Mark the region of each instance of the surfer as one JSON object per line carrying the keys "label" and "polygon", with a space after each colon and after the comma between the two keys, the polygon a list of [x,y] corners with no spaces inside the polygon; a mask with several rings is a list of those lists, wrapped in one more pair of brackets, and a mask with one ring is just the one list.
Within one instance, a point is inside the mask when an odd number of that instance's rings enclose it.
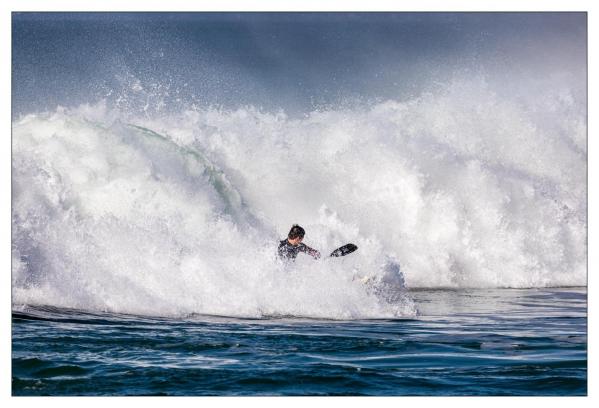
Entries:
{"label": "surfer", "polygon": [[301,242],[305,234],[305,230],[301,226],[294,224],[291,228],[288,234],[288,238],[281,241],[278,247],[278,254],[281,259],[286,260],[294,260],[300,252],[306,253],[315,259],[319,259],[321,255],[319,251],[309,247]]}

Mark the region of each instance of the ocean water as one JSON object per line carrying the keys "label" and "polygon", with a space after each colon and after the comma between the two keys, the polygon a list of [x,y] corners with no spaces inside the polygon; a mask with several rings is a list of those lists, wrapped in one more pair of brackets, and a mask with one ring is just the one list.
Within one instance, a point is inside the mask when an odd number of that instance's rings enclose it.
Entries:
{"label": "ocean water", "polygon": [[[12,226],[13,395],[137,395],[142,394],[239,395],[582,395],[586,393],[587,176],[586,13],[49,13],[14,13],[13,18],[13,94],[11,182]],[[351,241],[360,249],[345,257],[315,261],[301,254],[291,266],[276,258],[276,246],[295,222],[306,228],[305,243],[325,254]]]}
{"label": "ocean water", "polygon": [[411,293],[421,313],[414,318],[346,321],[288,318],[241,319],[194,315],[178,319],[104,313],[91,313],[51,307],[26,307],[13,309],[13,360],[12,383],[13,395],[385,395],[521,395],[554,396],[587,394],[586,288],[557,288],[553,289],[425,290]]}

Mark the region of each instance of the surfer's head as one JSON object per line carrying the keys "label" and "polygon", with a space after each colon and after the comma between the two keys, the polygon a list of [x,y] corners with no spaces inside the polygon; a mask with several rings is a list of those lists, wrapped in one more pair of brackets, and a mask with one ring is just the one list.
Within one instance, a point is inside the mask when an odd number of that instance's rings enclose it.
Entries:
{"label": "surfer's head", "polygon": [[288,240],[291,244],[296,245],[300,243],[303,238],[305,234],[305,230],[300,226],[298,224],[294,224],[291,228],[288,234]]}

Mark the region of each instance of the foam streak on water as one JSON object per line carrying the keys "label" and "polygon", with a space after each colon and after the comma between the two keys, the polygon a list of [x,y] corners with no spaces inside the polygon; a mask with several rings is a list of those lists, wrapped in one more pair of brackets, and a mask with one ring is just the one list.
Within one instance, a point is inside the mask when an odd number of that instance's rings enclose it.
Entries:
{"label": "foam streak on water", "polygon": [[[586,285],[586,130],[584,113],[568,93],[547,91],[533,102],[499,97],[481,81],[457,81],[442,90],[409,99],[344,109],[316,111],[297,119],[248,107],[233,111],[193,109],[157,117],[126,117],[102,104],[24,116],[13,122],[12,200],[13,210],[13,302],[126,313],[181,316],[191,313],[250,317],[286,315],[344,319],[410,316],[417,312],[411,299],[400,293],[402,288],[475,287],[485,288],[569,286]],[[361,249],[348,257],[318,262],[302,257],[290,268],[274,259],[275,246],[294,222],[307,229],[306,243],[326,253],[350,241]],[[383,297],[380,290],[355,282],[365,276],[394,287]]]}

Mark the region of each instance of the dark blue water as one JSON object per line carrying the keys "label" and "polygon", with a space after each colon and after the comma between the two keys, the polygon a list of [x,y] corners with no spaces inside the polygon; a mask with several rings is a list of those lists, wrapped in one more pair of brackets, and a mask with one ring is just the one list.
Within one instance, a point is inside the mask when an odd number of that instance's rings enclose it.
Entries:
{"label": "dark blue water", "polygon": [[404,320],[326,321],[288,318],[253,320],[200,316],[172,319],[83,312],[45,307],[14,307],[12,337],[12,395],[436,395],[587,395],[587,288],[563,289],[489,290],[425,290],[412,292],[420,313],[417,318]]}

